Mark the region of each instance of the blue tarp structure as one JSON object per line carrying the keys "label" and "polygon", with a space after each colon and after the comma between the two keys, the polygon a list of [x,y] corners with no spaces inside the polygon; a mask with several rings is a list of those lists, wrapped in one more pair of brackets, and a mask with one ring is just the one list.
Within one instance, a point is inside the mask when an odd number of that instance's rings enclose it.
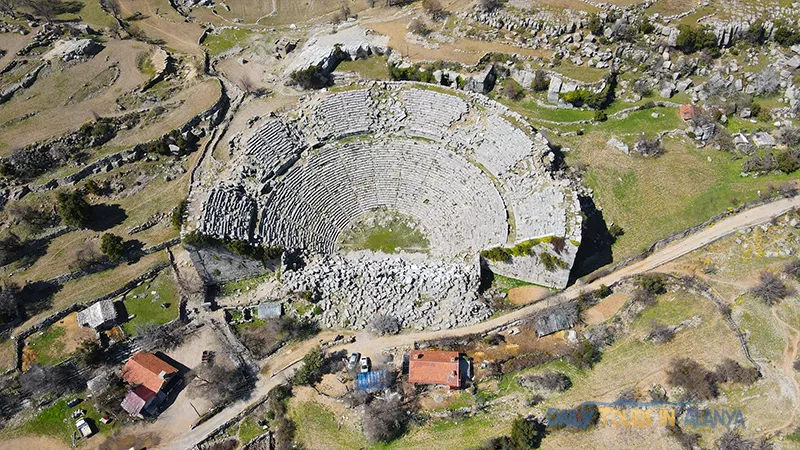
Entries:
{"label": "blue tarp structure", "polygon": [[382,370],[377,370],[364,373],[358,373],[355,385],[356,391],[371,391],[384,389],[388,384],[389,376],[389,372]]}

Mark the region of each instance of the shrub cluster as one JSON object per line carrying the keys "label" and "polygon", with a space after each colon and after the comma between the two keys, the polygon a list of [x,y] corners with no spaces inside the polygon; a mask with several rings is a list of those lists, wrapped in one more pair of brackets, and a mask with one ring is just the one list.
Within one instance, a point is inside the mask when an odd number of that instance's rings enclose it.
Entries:
{"label": "shrub cluster", "polygon": [[202,247],[216,245],[223,246],[232,252],[241,256],[247,257],[261,261],[266,261],[276,259],[280,257],[284,250],[282,246],[268,246],[252,245],[244,241],[238,240],[227,240],[219,239],[206,235],[196,230],[184,236],[183,240],[184,244],[198,247]]}
{"label": "shrub cluster", "polygon": [[411,66],[402,68],[393,63],[389,63],[388,67],[390,76],[392,80],[401,81],[416,81],[428,83],[435,83],[435,80],[431,71],[424,70],[418,65]]}
{"label": "shrub cluster", "polygon": [[616,72],[611,72],[605,78],[605,86],[600,92],[594,93],[586,89],[578,89],[573,91],[560,94],[559,95],[564,101],[578,107],[586,105],[591,108],[600,110],[608,108],[613,102],[615,98],[615,92],[617,81],[617,76]]}
{"label": "shrub cluster", "polygon": [[676,387],[681,387],[691,396],[699,400],[710,400],[716,398],[718,394],[718,384],[726,382],[749,385],[755,382],[760,376],[757,369],[744,367],[732,359],[727,358],[717,365],[715,372],[707,370],[699,363],[691,359],[684,357],[673,360],[671,368],[667,372],[669,384]]}
{"label": "shrub cluster", "polygon": [[676,47],[686,54],[690,54],[700,50],[707,50],[711,52],[712,56],[719,56],[720,52],[717,46],[716,37],[713,32],[709,31],[706,27],[697,28],[685,24],[678,26],[679,32],[676,42]]}

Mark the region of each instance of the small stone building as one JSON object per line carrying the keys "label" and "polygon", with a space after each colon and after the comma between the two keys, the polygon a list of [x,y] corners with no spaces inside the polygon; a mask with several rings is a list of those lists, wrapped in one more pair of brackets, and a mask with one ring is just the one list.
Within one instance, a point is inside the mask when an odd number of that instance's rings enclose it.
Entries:
{"label": "small stone building", "polygon": [[87,308],[77,313],[77,323],[81,326],[90,327],[99,330],[109,328],[115,324],[117,319],[117,312],[112,300],[104,300],[94,304]]}
{"label": "small stone building", "polygon": [[262,319],[277,318],[281,316],[283,311],[282,308],[282,304],[279,302],[264,302],[256,306],[256,314],[257,318]]}

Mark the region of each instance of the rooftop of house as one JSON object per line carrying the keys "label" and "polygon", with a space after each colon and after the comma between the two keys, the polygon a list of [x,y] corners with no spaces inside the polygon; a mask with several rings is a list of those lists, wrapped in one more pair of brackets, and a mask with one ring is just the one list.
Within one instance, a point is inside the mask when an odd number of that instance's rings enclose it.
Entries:
{"label": "rooftop of house", "polygon": [[409,355],[409,382],[417,384],[424,384],[445,385],[456,389],[461,387],[461,378],[459,353],[450,351],[412,351]]}
{"label": "rooftop of house", "polygon": [[117,316],[117,312],[112,300],[105,300],[96,303],[85,309],[77,313],[77,323],[82,326],[87,326],[92,328],[96,328],[106,323],[106,322],[116,320]]}
{"label": "rooftop of house", "polygon": [[679,114],[683,120],[689,120],[695,117],[698,113],[698,107],[694,105],[684,104],[679,107]]}
{"label": "rooftop of house", "polygon": [[129,391],[126,395],[121,404],[122,407],[125,411],[134,416],[139,415],[149,400],[156,396],[156,393],[143,386],[139,386]]}
{"label": "rooftop of house", "polygon": [[136,354],[127,362],[122,370],[121,375],[124,380],[132,385],[145,387],[150,390],[156,393],[160,391],[168,376],[178,372],[178,369],[151,353],[142,352]]}

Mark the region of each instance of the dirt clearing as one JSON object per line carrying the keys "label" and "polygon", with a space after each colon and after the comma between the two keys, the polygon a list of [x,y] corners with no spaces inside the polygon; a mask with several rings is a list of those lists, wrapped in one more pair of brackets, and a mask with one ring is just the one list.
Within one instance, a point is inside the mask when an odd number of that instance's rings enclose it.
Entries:
{"label": "dirt clearing", "polygon": [[511,303],[515,305],[522,305],[530,303],[542,298],[548,294],[549,290],[543,287],[530,285],[531,286],[522,286],[513,288],[508,291],[508,298]]}
{"label": "dirt clearing", "polygon": [[602,301],[598,304],[590,308],[584,312],[584,321],[589,325],[599,324],[614,316],[620,308],[624,305],[628,298],[627,294],[620,293],[613,294]]}

